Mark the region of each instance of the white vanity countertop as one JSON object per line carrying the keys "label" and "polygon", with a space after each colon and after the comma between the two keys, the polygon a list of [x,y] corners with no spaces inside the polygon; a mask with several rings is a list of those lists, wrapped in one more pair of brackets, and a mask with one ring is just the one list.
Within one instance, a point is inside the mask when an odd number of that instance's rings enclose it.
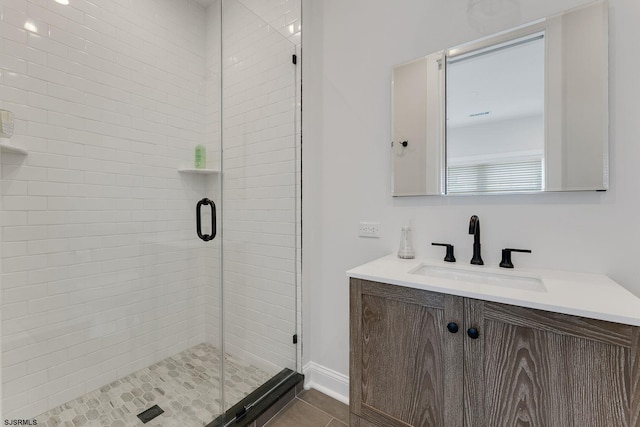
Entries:
{"label": "white vanity countertop", "polygon": [[[555,312],[632,325],[640,327],[640,299],[605,275],[548,270],[515,268],[509,269],[487,266],[466,265],[460,262],[452,263],[425,258],[403,260],[392,254],[354,268],[346,272],[348,277],[356,278],[425,290]],[[487,284],[464,280],[465,273],[476,273],[496,275],[507,284],[509,276],[531,278],[532,282],[541,279],[544,290],[523,287]],[[425,267],[437,270],[461,272],[462,280],[440,277],[432,277],[411,273]]]}

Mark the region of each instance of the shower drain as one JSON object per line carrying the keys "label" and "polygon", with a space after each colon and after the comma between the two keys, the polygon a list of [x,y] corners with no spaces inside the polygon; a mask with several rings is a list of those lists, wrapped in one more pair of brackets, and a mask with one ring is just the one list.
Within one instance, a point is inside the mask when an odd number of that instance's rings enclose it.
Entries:
{"label": "shower drain", "polygon": [[137,415],[138,418],[144,423],[146,423],[152,420],[163,413],[165,412],[157,405],[155,405]]}

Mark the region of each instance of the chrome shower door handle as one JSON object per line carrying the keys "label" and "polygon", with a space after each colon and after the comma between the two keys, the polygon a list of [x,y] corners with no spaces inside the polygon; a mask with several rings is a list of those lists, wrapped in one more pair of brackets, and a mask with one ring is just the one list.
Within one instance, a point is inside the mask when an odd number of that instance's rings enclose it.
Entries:
{"label": "chrome shower door handle", "polygon": [[[196,211],[197,233],[199,238],[206,242],[214,239],[216,235],[216,210],[215,203],[211,200],[207,198],[204,198],[197,203]],[[205,234],[202,233],[201,220],[201,209],[203,205],[211,205],[211,235]]]}

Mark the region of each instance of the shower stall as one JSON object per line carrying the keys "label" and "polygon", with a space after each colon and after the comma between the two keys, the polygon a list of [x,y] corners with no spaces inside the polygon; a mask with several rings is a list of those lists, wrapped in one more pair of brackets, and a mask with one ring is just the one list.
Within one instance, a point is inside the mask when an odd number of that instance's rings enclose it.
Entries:
{"label": "shower stall", "polygon": [[300,43],[300,0],[0,0],[0,109],[13,113],[13,135],[0,139],[0,287],[1,417],[5,423],[21,420],[42,425],[133,426],[137,425],[176,426],[227,425],[267,400],[271,391],[300,378],[299,308],[300,232],[300,68],[297,60]]}

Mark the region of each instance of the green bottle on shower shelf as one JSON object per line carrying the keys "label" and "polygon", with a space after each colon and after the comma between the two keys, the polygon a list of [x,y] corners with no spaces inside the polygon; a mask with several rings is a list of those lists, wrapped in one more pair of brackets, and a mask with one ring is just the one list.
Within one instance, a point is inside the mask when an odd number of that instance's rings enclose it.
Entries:
{"label": "green bottle on shower shelf", "polygon": [[198,169],[205,169],[206,167],[206,148],[202,145],[200,144],[196,146],[195,151],[195,168]]}

